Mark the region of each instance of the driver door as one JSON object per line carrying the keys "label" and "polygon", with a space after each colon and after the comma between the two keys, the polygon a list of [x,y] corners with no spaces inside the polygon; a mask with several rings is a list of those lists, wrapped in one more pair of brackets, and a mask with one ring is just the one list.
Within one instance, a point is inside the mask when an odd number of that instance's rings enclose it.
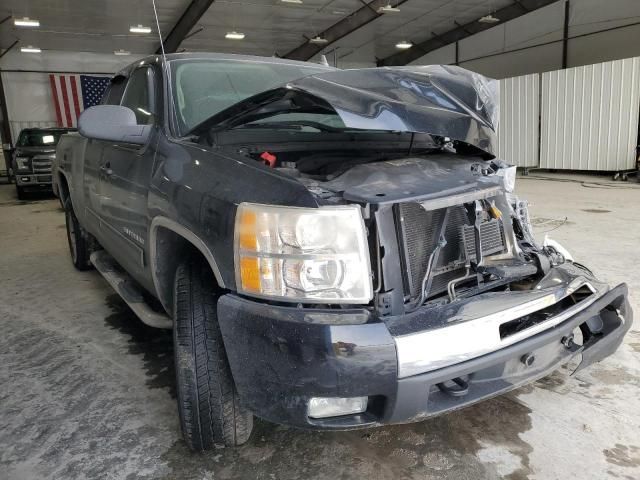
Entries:
{"label": "driver door", "polygon": [[[150,135],[148,144],[142,146],[121,142],[103,142],[104,147],[100,172],[101,207],[100,211],[105,247],[139,282],[146,284],[149,276],[145,270],[145,260],[146,240],[148,236],[148,217],[147,198],[153,164],[155,157],[155,144],[157,140],[157,130]],[[156,82],[153,68],[149,66],[142,66],[135,69],[130,75],[120,104],[129,108],[135,113],[138,125],[155,125],[155,108]]]}

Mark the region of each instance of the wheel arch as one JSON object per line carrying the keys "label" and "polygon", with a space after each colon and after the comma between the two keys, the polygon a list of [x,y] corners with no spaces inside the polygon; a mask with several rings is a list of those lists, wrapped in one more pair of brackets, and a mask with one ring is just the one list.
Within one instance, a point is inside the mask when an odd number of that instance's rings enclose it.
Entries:
{"label": "wheel arch", "polygon": [[70,192],[68,179],[64,173],[58,169],[57,176],[55,180],[58,186],[58,195],[60,199],[62,204],[66,206],[66,202],[70,199]]}
{"label": "wheel arch", "polygon": [[175,272],[180,261],[190,249],[198,252],[207,261],[219,288],[226,288],[217,263],[211,251],[202,239],[186,227],[175,221],[163,216],[159,216],[152,219],[149,238],[150,254],[150,265],[154,286],[159,299],[168,314],[172,315],[173,307],[173,283]]}

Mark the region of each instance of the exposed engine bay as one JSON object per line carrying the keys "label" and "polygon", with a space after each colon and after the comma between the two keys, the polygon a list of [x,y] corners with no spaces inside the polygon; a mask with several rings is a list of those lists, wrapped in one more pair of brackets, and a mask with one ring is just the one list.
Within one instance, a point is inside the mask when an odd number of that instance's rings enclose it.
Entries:
{"label": "exposed engine bay", "polygon": [[[410,149],[382,150],[352,149],[349,141],[344,143],[345,148],[325,151],[291,149],[282,151],[267,150],[264,145],[236,148],[235,153],[240,153],[302,183],[316,197],[319,204],[357,204],[361,206],[369,234],[377,310],[392,313],[410,312],[428,303],[444,304],[485,292],[531,289],[552,267],[566,262],[564,256],[553,247],[538,244],[532,235],[526,202],[514,196],[515,168],[497,159],[487,160],[475,152],[467,153],[470,146],[455,144],[442,138],[421,135],[418,140],[409,137]],[[408,135],[390,134],[397,140],[406,140]]]}

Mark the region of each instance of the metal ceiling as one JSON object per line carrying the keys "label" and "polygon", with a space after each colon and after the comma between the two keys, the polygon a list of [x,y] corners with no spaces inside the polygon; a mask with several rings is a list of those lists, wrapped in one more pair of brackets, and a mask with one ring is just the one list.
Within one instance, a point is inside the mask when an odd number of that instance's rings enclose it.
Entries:
{"label": "metal ceiling", "polygon": [[[412,56],[422,56],[425,43],[441,37],[441,45],[449,41],[448,32],[491,13],[499,12],[505,7],[544,0],[303,0],[302,4],[286,3],[281,0],[156,0],[161,30],[169,51],[209,51],[263,55],[289,56],[301,59],[310,59],[318,53],[336,50],[338,58],[346,58],[351,63],[371,64],[380,59],[383,64],[397,64]],[[3,0],[0,6],[0,20],[11,14],[15,18],[26,16],[40,20],[39,28],[18,28],[10,20],[0,25],[0,49],[5,49],[18,40],[18,46],[34,45],[46,50],[84,51],[110,53],[120,48],[139,54],[156,52],[160,43],[156,31],[151,0]],[[134,34],[129,32],[129,26],[138,24],[152,27],[152,34]],[[412,41],[416,46],[398,54],[395,44],[402,40]],[[379,15],[376,8],[387,5],[399,6],[400,12]],[[319,34],[331,41],[324,45],[310,45],[307,39]],[[246,37],[242,41],[225,39],[225,33],[232,30],[244,33]]]}

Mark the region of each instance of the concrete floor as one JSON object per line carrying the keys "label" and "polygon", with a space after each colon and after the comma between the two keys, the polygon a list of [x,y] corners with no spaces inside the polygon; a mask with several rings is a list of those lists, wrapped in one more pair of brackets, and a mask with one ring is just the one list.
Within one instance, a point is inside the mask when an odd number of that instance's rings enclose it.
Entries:
{"label": "concrete floor", "polygon": [[[569,379],[561,371],[536,384],[452,414],[416,424],[342,433],[301,432],[259,421],[250,442],[242,448],[217,450],[206,454],[191,454],[180,438],[176,407],[170,334],[143,326],[96,272],[75,272],[69,260],[62,213],[57,200],[47,197],[25,202],[16,201],[13,186],[0,186],[0,314],[3,330],[0,340],[0,479],[168,478],[173,479],[385,479],[576,478],[640,478],[640,330],[638,321],[617,354]],[[522,178],[518,183],[519,194],[532,202],[533,221],[539,234],[554,229],[552,236],[570,247],[576,259],[590,265],[605,281],[630,283],[635,310],[640,313],[640,185],[618,183],[613,187]]]}

